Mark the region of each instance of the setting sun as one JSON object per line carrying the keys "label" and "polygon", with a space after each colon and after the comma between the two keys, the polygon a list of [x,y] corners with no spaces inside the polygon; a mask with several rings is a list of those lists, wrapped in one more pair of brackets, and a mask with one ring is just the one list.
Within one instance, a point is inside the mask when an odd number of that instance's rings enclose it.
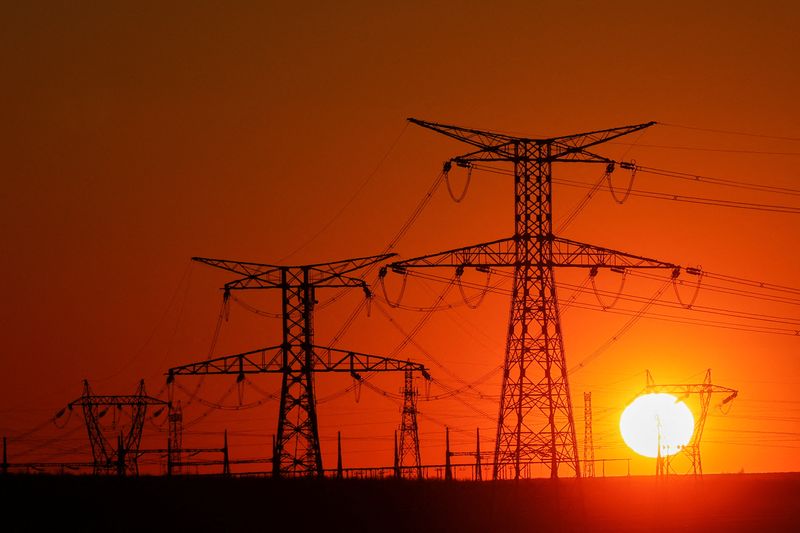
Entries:
{"label": "setting sun", "polygon": [[658,393],[642,395],[636,398],[623,412],[620,419],[620,430],[624,441],[634,452],[647,457],[658,457],[660,446],[662,456],[672,455],[678,452],[690,442],[694,429],[694,418],[686,404],[670,394]]}

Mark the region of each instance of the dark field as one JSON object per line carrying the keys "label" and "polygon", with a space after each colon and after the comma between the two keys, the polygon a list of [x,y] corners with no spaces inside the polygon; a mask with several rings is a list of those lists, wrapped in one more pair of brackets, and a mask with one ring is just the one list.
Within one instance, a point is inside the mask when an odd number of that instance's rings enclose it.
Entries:
{"label": "dark field", "polygon": [[296,480],[284,481],[256,478],[176,477],[145,477],[124,479],[82,476],[0,476],[1,531],[437,531],[598,531],[617,532],[636,531],[679,532],[800,531],[800,474],[708,475],[701,479],[674,477],[664,480],[647,477],[489,482],[453,482]]}

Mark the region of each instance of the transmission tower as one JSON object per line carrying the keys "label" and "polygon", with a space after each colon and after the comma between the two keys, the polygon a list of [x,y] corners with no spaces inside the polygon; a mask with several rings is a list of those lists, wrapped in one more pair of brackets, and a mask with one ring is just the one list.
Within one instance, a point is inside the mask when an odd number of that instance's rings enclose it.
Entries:
{"label": "transmission tower", "polygon": [[[681,449],[680,454],[686,456],[689,461],[689,471],[695,475],[702,475],[702,464],[700,450],[700,445],[710,405],[712,394],[726,394],[719,405],[726,405],[738,396],[738,390],[713,384],[711,378],[711,369],[707,369],[703,382],[698,384],[656,384],[649,370],[646,371],[646,386],[642,394],[659,393],[666,393],[675,395],[679,399],[686,398],[692,395],[699,395],[700,415],[695,424],[695,430],[689,443]],[[673,462],[672,456],[661,456],[660,435],[659,430],[659,455],[657,462],[657,475],[668,475]]]}
{"label": "transmission tower", "polygon": [[183,416],[180,401],[178,401],[169,412],[168,417],[169,430],[168,441],[167,464],[167,474],[171,475],[175,473],[180,473],[182,461],[182,448]]}
{"label": "transmission tower", "polygon": [[418,479],[422,478],[421,462],[417,420],[417,400],[418,392],[414,386],[414,372],[406,369],[405,373],[404,386],[402,390],[404,401],[402,409],[402,417],[400,426],[399,463],[400,472],[402,477],[410,470]]}
{"label": "transmission tower", "polygon": [[595,477],[595,461],[593,441],[592,420],[592,407],[591,392],[583,392],[584,402],[584,464],[585,468],[584,473],[585,477]]}
{"label": "transmission tower", "polygon": [[[651,126],[654,122],[545,139],[533,139],[410,119],[412,123],[471,145],[475,150],[445,162],[444,172],[449,171],[452,164],[468,168],[479,162],[511,162],[514,169],[514,216],[515,232],[513,237],[396,262],[389,266],[400,274],[411,267],[455,267],[457,276],[466,266],[484,270],[497,267],[514,268],[514,280],[495,449],[494,478],[520,477],[522,464],[542,462],[550,469],[551,477],[558,477],[559,467],[564,464],[575,476],[580,476],[579,459],[554,279],[554,267],[603,268],[665,268],[680,272],[677,265],[569,240],[552,235],[552,164],[558,162],[605,164],[607,173],[613,171],[616,161],[593,153],[587,149]],[[624,168],[634,168],[629,163],[623,163]]]}
{"label": "transmission tower", "polygon": [[[168,402],[146,395],[144,381],[140,381],[139,385],[134,395],[120,396],[96,395],[91,390],[88,380],[84,380],[83,394],[77,399],[69,403],[67,407],[70,410],[79,405],[82,409],[93,458],[93,470],[95,474],[115,472],[119,475],[138,475],[138,459],[143,427],[148,406],[168,407]],[[111,410],[115,421],[118,415],[117,411],[127,408],[131,423],[126,431],[121,431],[111,439],[100,423],[100,419]],[[117,423],[111,425],[116,430]]]}
{"label": "transmission tower", "polygon": [[355,271],[389,258],[393,253],[335,262],[297,266],[283,266],[219,259],[197,258],[193,260],[243,276],[223,286],[226,301],[232,290],[267,289],[281,289],[283,338],[279,345],[170,368],[167,382],[172,383],[176,375],[235,374],[239,382],[243,382],[246,374],[263,373],[277,373],[282,375],[282,382],[277,432],[273,456],[273,476],[323,475],[314,389],[314,374],[321,372],[347,372],[357,379],[361,379],[359,372],[418,372],[429,380],[427,370],[422,364],[374,355],[314,345],[314,309],[317,288],[337,288],[360,287],[370,296],[366,281],[347,275]]}

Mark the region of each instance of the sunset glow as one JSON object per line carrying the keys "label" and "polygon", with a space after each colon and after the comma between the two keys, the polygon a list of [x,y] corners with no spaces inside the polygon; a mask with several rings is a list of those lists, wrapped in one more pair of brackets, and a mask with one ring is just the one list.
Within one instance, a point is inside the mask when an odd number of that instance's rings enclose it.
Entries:
{"label": "sunset glow", "polygon": [[622,437],[627,446],[637,453],[646,457],[657,457],[660,446],[662,456],[677,454],[691,439],[694,429],[694,418],[690,410],[683,401],[679,401],[673,395],[661,393],[643,395],[636,398],[623,412],[620,419],[620,429]]}

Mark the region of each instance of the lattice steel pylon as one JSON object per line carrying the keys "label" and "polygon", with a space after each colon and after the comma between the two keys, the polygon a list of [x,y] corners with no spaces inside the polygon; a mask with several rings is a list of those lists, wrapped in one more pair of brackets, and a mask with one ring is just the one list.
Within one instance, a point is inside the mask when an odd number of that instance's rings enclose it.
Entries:
{"label": "lattice steel pylon", "polygon": [[[680,449],[679,454],[687,456],[689,462],[689,472],[697,476],[702,476],[702,464],[700,450],[700,445],[703,434],[712,395],[717,394],[725,394],[725,397],[721,400],[720,405],[728,404],[738,396],[738,390],[713,384],[711,378],[711,369],[707,369],[703,382],[692,384],[656,384],[649,370],[646,371],[646,385],[642,394],[659,393],[673,394],[680,400],[691,395],[699,395],[700,413],[696,422],[693,434],[688,444]],[[656,476],[664,476],[669,474],[673,467],[673,455],[661,455],[660,432],[659,428],[658,454]]]}
{"label": "lattice steel pylon", "polygon": [[534,139],[410,119],[412,123],[471,145],[475,150],[445,162],[445,172],[454,164],[470,168],[475,162],[512,162],[514,167],[515,234],[509,238],[396,262],[389,266],[392,270],[401,272],[410,267],[455,266],[457,274],[466,267],[485,269],[496,267],[513,267],[514,277],[495,450],[494,478],[520,477],[524,463],[546,463],[552,477],[558,477],[559,468],[563,465],[580,477],[579,459],[553,271],[554,267],[609,268],[668,268],[679,274],[679,267],[673,264],[560,238],[552,234],[552,186],[551,165],[556,162],[605,164],[608,172],[612,171],[616,162],[587,150],[592,147],[651,126],[654,122],[545,139]]}
{"label": "lattice steel pylon", "polygon": [[355,271],[385,260],[395,254],[384,254],[335,262],[296,266],[281,266],[258,263],[196,257],[192,259],[245,277],[224,284],[224,299],[234,290],[263,289],[281,289],[283,337],[280,345],[188,364],[168,369],[168,382],[172,382],[177,375],[234,374],[241,383],[247,374],[262,373],[277,373],[282,375],[282,380],[278,424],[273,455],[273,476],[320,475],[323,473],[317,418],[313,375],[320,372],[349,372],[355,379],[361,379],[359,372],[395,372],[404,371],[419,372],[429,380],[427,370],[422,364],[352,351],[314,345],[314,308],[317,303],[315,293],[318,288],[337,288],[360,287],[370,296],[366,281],[347,275]]}
{"label": "lattice steel pylon", "polygon": [[173,404],[168,414],[168,429],[167,474],[170,475],[180,473],[182,466],[182,450],[183,416],[180,401]]}
{"label": "lattice steel pylon", "polygon": [[414,371],[405,370],[404,386],[402,390],[404,400],[400,428],[400,433],[398,466],[401,477],[413,476],[422,480],[422,473],[417,418],[417,400],[418,392],[414,385]]}
{"label": "lattice steel pylon", "polygon": [[585,477],[595,477],[595,460],[593,440],[592,417],[592,397],[591,392],[583,392],[584,404],[584,473]]}
{"label": "lattice steel pylon", "polygon": [[[69,410],[79,405],[82,409],[93,458],[94,474],[115,472],[119,475],[138,475],[138,459],[143,427],[148,406],[168,407],[168,402],[146,395],[143,379],[139,384],[134,395],[115,396],[105,395],[95,395],[90,388],[88,380],[83,381],[84,388],[81,396],[67,405]],[[109,438],[101,426],[100,419],[111,409],[121,409],[130,408],[130,424],[127,430]],[[116,416],[116,412],[112,412],[112,416]]]}

